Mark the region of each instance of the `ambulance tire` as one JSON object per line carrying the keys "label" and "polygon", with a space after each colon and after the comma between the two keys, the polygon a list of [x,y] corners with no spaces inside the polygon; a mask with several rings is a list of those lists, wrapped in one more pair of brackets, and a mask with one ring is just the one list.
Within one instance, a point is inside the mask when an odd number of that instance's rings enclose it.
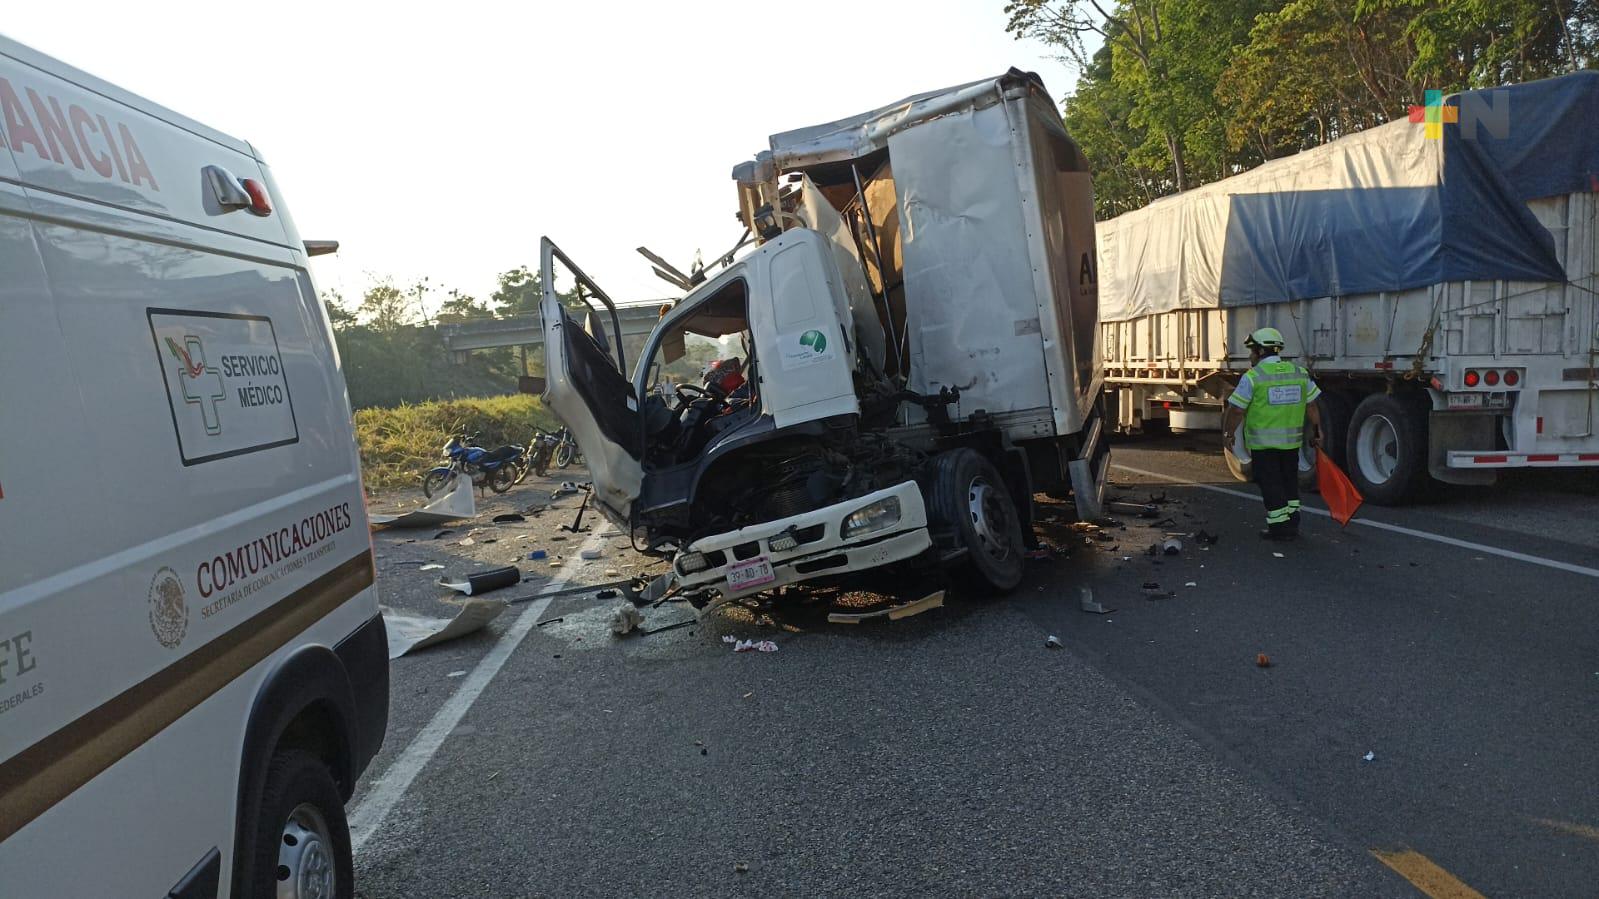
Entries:
{"label": "ambulance tire", "polygon": [[353,858],[348,825],[340,792],[326,763],[313,753],[298,748],[275,753],[267,768],[253,842],[253,882],[246,887],[247,899],[277,899],[281,880],[319,881],[325,886],[331,877],[331,890],[320,894],[342,899],[353,897]]}
{"label": "ambulance tire", "polygon": [[1365,500],[1376,505],[1401,505],[1415,499],[1430,480],[1427,469],[1428,438],[1426,414],[1417,402],[1389,394],[1374,394],[1365,398],[1356,409],[1348,426],[1346,440],[1346,472]]}
{"label": "ambulance tire", "polygon": [[936,460],[933,475],[931,513],[939,523],[953,533],[957,545],[967,550],[963,563],[955,574],[975,594],[1006,594],[1015,590],[1023,578],[1025,549],[1020,519],[1005,481],[991,463],[975,450],[964,448],[943,453]]}

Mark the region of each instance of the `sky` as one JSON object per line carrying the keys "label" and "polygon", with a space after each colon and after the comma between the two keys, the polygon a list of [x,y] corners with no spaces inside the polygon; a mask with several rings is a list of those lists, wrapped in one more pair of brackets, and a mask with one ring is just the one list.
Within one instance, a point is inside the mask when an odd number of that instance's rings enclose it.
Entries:
{"label": "sky", "polygon": [[1071,90],[1072,72],[1043,46],[1005,33],[1004,0],[806,0],[785,16],[782,6],[730,1],[580,3],[238,2],[169,0],[140,5],[130,21],[126,3],[8,4],[0,33],[256,146],[268,163],[303,238],[340,240],[340,253],[311,263],[319,288],[355,298],[376,279],[429,280],[435,307],[449,287],[486,299],[500,271],[538,264],[539,238],[548,235],[617,301],[676,296],[633,248],[645,245],[685,271],[698,248],[709,259],[728,250],[740,235],[731,168],[767,146],[767,135],[860,113],[916,93],[997,74],[1012,66],[1039,73],[1058,102]]}

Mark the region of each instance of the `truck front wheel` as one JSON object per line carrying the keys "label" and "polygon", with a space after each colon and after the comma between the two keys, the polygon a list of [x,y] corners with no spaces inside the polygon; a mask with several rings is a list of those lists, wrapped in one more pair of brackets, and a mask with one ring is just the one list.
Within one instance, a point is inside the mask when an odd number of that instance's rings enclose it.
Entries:
{"label": "truck front wheel", "polygon": [[1348,425],[1345,450],[1348,472],[1364,498],[1378,505],[1399,505],[1410,499],[1426,476],[1427,437],[1424,420],[1413,405],[1394,395],[1374,394],[1365,398],[1356,409]]}
{"label": "truck front wheel", "polygon": [[974,450],[964,448],[943,453],[936,461],[932,507],[935,514],[953,533],[959,544],[967,550],[963,574],[974,586],[1002,594],[1014,590],[1022,581],[1024,561],[1023,537],[1019,517],[1004,481],[992,464]]}

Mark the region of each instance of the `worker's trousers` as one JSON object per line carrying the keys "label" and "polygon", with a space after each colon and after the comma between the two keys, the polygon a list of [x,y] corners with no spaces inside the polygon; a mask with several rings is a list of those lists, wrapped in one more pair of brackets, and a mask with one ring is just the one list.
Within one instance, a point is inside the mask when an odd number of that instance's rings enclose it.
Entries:
{"label": "worker's trousers", "polygon": [[1299,513],[1300,505],[1298,481],[1299,449],[1259,449],[1250,451],[1253,478],[1260,488],[1267,515],[1268,530],[1274,533],[1297,534],[1299,526]]}

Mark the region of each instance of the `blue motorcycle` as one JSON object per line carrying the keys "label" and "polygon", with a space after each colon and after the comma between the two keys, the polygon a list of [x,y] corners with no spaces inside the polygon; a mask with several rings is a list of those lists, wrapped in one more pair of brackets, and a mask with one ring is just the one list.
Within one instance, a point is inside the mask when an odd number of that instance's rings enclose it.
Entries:
{"label": "blue motorcycle", "polygon": [[517,445],[505,445],[491,451],[475,445],[476,436],[455,435],[443,446],[444,463],[429,470],[422,476],[422,488],[426,497],[430,498],[453,487],[455,478],[462,475],[469,477],[474,486],[480,488],[486,487],[496,493],[503,493],[516,484],[522,475],[524,448]]}

